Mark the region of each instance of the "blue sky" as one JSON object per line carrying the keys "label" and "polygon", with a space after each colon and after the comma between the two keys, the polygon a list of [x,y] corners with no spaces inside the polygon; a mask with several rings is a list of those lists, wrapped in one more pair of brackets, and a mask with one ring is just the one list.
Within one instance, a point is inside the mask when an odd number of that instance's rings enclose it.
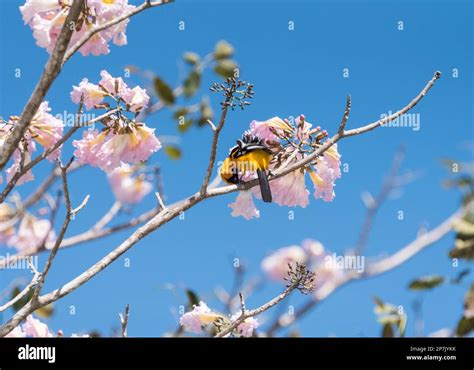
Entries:
{"label": "blue sky", "polygon": [[[340,253],[355,244],[365,213],[360,195],[365,189],[376,194],[398,147],[404,145],[407,153],[402,170],[420,172],[421,178],[403,188],[401,196],[385,204],[375,223],[366,252],[368,256],[383,255],[395,251],[413,239],[421,226],[434,227],[459,205],[459,193],[441,187],[447,173],[439,162],[444,156],[464,161],[472,160],[472,153],[464,147],[473,140],[472,83],[473,6],[471,1],[296,1],[183,1],[147,11],[132,19],[127,30],[129,46],[113,47],[110,55],[98,57],[76,56],[69,61],[47,96],[54,113],[76,109],[69,98],[70,88],[84,77],[97,82],[101,70],[106,69],[113,75],[121,75],[126,65],[135,65],[155,72],[173,84],[180,82],[181,55],[188,49],[205,55],[218,40],[225,39],[235,46],[242,78],[255,84],[255,98],[248,109],[231,113],[221,139],[217,158],[222,159],[251,120],[304,113],[309,121],[334,133],[342,114],[347,93],[352,95],[352,111],[347,127],[354,128],[378,119],[381,114],[397,110],[413,98],[438,69],[443,73],[442,78],[413,112],[420,114],[420,131],[409,128],[381,128],[366,135],[341,141],[339,149],[350,170],[337,183],[335,200],[331,203],[313,201],[306,209],[294,208],[295,220],[288,221],[288,208],[260,203],[261,219],[248,221],[231,217],[228,205],[235,198],[234,194],[208,200],[187,212],[184,220],[174,220],[145,239],[94,279],[56,304],[56,313],[48,322],[54,330],[62,329],[66,334],[96,329],[107,335],[118,323],[118,314],[128,302],[131,307],[130,336],[158,336],[177,327],[175,312],[185,301],[184,287],[195,289],[212,307],[221,308],[211,291],[217,286],[230,287],[233,281],[232,258],[239,257],[248,266],[248,276],[261,276],[260,260],[274,249],[298,243],[307,238],[319,239],[328,250]],[[408,314],[407,335],[414,335],[412,302],[421,295],[406,290],[406,286],[415,277],[436,273],[453,276],[460,270],[453,269],[447,253],[453,241],[450,235],[401,267],[385,275],[342,288],[300,322],[298,328],[304,336],[379,336],[380,329],[373,314],[373,296],[404,307]],[[47,59],[47,53],[36,46],[29,28],[23,25],[18,7],[23,1],[8,0],[1,3],[0,114],[5,117],[20,113],[38,78]],[[197,191],[206,167],[211,136],[208,129],[193,128],[180,139],[184,154],[180,161],[172,161],[159,151],[151,161],[161,165],[167,202],[174,202]],[[114,202],[101,170],[88,168],[71,176],[71,194],[77,204],[89,192],[92,199],[71,226],[69,236],[85,230]],[[61,251],[48,278],[45,291],[58,287],[97,261],[126,237],[126,232],[87,244]],[[455,325],[462,312],[462,300],[471,277],[459,286],[445,285],[431,292],[421,294],[424,299],[425,334]],[[160,135],[177,135],[177,130],[168,110],[148,119],[146,123]],[[246,301],[248,308],[262,304],[282,289],[278,284],[270,283]],[[4,287],[21,272],[1,271],[0,286]],[[306,298],[296,293],[283,306],[298,305]],[[151,195],[134,212],[144,211],[154,200]],[[202,86],[210,86],[216,77],[208,72]],[[25,195],[34,188],[31,183],[18,189]],[[48,169],[47,165],[34,171],[38,179]],[[169,283],[177,285],[176,294],[164,287]],[[217,97],[210,97],[215,111],[219,110]],[[404,210],[405,220],[397,220],[398,210]],[[21,69],[22,77],[18,80],[14,75],[16,67]],[[179,21],[185,21],[185,32],[178,29]],[[288,31],[288,21],[294,21],[294,31]],[[349,68],[349,78],[343,78],[343,68]],[[133,86],[141,81],[134,76],[129,83]],[[131,267],[124,267],[124,258],[129,258]],[[459,71],[459,78],[452,77],[454,67]],[[399,20],[403,22],[403,31],[397,30]],[[69,313],[71,305],[75,307],[75,316]]]}

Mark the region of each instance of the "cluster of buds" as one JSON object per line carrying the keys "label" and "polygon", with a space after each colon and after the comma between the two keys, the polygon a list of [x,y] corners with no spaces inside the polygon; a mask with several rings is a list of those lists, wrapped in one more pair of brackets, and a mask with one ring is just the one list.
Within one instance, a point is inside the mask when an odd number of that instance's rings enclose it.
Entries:
{"label": "cluster of buds", "polygon": [[226,79],[224,83],[219,84],[215,82],[209,91],[216,92],[221,92],[226,99],[221,103],[222,109],[229,107],[234,111],[236,106],[240,107],[242,110],[247,106],[251,104],[247,99],[252,99],[254,94],[253,87],[255,86],[246,82],[234,77],[231,77]]}
{"label": "cluster of buds", "polygon": [[288,276],[283,280],[287,280],[287,287],[295,286],[295,289],[298,289],[301,293],[306,294],[310,293],[314,291],[316,286],[315,281],[316,275],[312,271],[308,270],[306,266],[297,262],[294,263],[296,264],[288,263]]}

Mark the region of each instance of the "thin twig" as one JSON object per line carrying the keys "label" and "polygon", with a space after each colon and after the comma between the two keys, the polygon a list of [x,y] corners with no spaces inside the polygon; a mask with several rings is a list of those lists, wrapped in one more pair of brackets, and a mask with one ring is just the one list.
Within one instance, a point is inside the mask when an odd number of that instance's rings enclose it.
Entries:
{"label": "thin twig", "polygon": [[127,337],[127,330],[129,315],[129,304],[127,304],[125,308],[125,315],[124,315],[121,313],[119,313],[120,323],[121,321],[122,333],[122,337]]}
{"label": "thin twig", "polygon": [[299,280],[286,288],[283,293],[274,298],[258,308],[253,310],[247,311],[245,309],[245,304],[244,306],[242,295],[240,295],[241,299],[241,303],[242,311],[240,316],[227,327],[223,330],[218,333],[215,337],[224,337],[231,333],[235,329],[248,318],[258,315],[276,305],[285,299],[293,290],[297,288]]}

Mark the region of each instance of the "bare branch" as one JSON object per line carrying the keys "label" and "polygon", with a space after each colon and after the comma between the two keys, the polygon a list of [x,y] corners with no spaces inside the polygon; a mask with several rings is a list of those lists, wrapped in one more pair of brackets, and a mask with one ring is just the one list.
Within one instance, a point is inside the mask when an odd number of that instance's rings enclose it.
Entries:
{"label": "bare branch", "polygon": [[341,135],[345,134],[344,133],[346,123],[348,119],[351,107],[351,97],[349,94],[347,97],[346,103],[346,107],[344,112],[343,117],[339,126],[339,128],[338,133]]}
{"label": "bare branch", "polygon": [[125,310],[125,315],[124,315],[121,313],[119,313],[119,316],[122,328],[122,337],[127,337],[127,330],[129,315],[129,304],[127,304]]}
{"label": "bare branch", "polygon": [[314,308],[318,304],[331,295],[334,291],[350,282],[363,279],[377,276],[396,268],[415,256],[423,250],[440,240],[450,232],[452,231],[454,221],[464,216],[472,206],[472,203],[461,208],[434,229],[417,238],[394,254],[379,261],[368,265],[364,273],[360,274],[354,271],[351,273],[346,273],[343,278],[333,281],[329,281],[317,290],[311,299],[298,308],[290,318],[286,315],[281,316],[268,328],[267,335],[272,336],[277,331],[289,325],[302,317]]}

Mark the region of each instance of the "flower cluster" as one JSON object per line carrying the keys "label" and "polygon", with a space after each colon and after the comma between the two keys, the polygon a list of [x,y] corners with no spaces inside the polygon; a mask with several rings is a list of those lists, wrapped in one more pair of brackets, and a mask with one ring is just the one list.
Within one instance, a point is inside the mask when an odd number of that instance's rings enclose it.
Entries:
{"label": "flower cluster", "polygon": [[[270,165],[270,170],[275,170],[282,167],[290,166],[316,150],[322,145],[323,140],[327,138],[327,132],[318,127],[313,128],[312,124],[306,121],[304,115],[299,115],[292,124],[289,120],[274,117],[265,121],[252,121],[248,133],[262,139],[274,154],[273,159]],[[270,186],[273,197],[273,202],[282,206],[297,207],[306,207],[309,203],[309,191],[306,186],[306,174],[308,174],[314,185],[314,197],[328,202],[333,200],[335,196],[334,188],[336,179],[341,177],[341,157],[335,143],[313,162],[303,168],[271,181]],[[235,201],[229,205],[232,209],[232,216],[242,216],[246,219],[258,218],[260,214],[253,200],[253,196],[259,199],[261,198],[259,189],[254,188],[248,191],[240,192]],[[255,178],[255,174],[246,173],[242,176],[246,181]]]}
{"label": "flower cluster", "polygon": [[[6,337],[31,337],[35,338],[50,337],[54,337],[53,333],[46,324],[35,318],[30,314],[26,319],[25,323],[14,328]],[[89,335],[82,335],[72,334],[71,337],[89,337]],[[56,336],[63,336],[62,330],[58,332]]]}
{"label": "flower cluster", "polygon": [[[180,319],[180,324],[183,326],[184,330],[194,333],[202,333],[204,328],[209,325],[212,324],[219,328],[225,321],[227,325],[229,325],[239,319],[241,312],[238,312],[230,317],[230,322],[226,322],[226,318],[222,315],[214,312],[202,301],[198,305],[193,307],[193,310],[182,315]],[[252,336],[254,331],[259,325],[258,321],[253,317],[248,317],[236,327],[236,334],[243,337],[248,337]]]}
{"label": "flower cluster", "polygon": [[[120,77],[116,78],[112,77],[105,69],[101,73],[102,78],[98,85],[91,83],[86,79],[82,80],[79,86],[74,86],[70,96],[74,103],[83,103],[87,110],[103,108],[109,113],[101,122],[104,126],[100,133],[97,129],[84,131],[82,139],[73,141],[73,145],[76,149],[74,154],[80,164],[89,164],[100,168],[105,171],[110,171],[120,166],[124,163],[139,163],[148,159],[152,154],[160,149],[161,145],[154,133],[154,129],[150,129],[143,123],[135,121],[135,116],[146,107],[150,99],[145,90],[138,86],[132,89]],[[130,119],[126,116],[126,112],[134,113],[134,118]],[[116,106],[112,106],[104,98],[110,98]]]}
{"label": "flower cluster", "polygon": [[313,271],[316,277],[317,289],[324,285],[327,282],[340,279],[343,275],[343,270],[329,260],[330,254],[326,252],[323,245],[317,241],[308,239],[303,241],[302,246],[296,245],[280,248],[262,260],[261,267],[269,279],[283,283],[288,279],[289,266],[307,265],[309,270]]}
{"label": "flower cluster", "polygon": [[[62,138],[64,126],[63,121],[50,114],[51,109],[46,101],[41,103],[20,143],[19,148],[14,151],[13,156],[13,165],[6,170],[7,177],[7,181],[11,180],[15,173],[21,170],[21,166],[27,165],[31,160],[32,153],[36,150],[36,143],[40,144],[45,150],[53,146]],[[0,122],[0,144],[6,141],[11,131],[19,120],[19,116],[11,116],[9,120]],[[19,185],[34,179],[33,173],[29,170],[18,180],[17,184]],[[49,155],[48,159],[52,161],[58,158],[60,154],[60,147]],[[2,181],[0,176],[0,183]]]}
{"label": "flower cluster", "polygon": [[[56,43],[73,1],[71,0],[27,0],[25,4],[20,7],[24,22],[29,25],[33,32],[34,37],[38,46],[45,48],[50,54]],[[71,38],[70,45],[73,45],[81,39],[88,31],[95,27],[103,24],[131,11],[135,6],[128,4],[128,0],[86,0],[86,5],[75,25],[75,29]],[[117,45],[121,46],[127,44],[127,39],[125,33],[129,18],[113,26],[96,33],[78,50],[85,56],[91,54],[95,56],[109,53],[109,43],[112,42]]]}
{"label": "flower cluster", "polygon": [[46,219],[40,219],[27,212],[20,218],[16,209],[5,202],[0,205],[0,243],[15,248],[19,252],[26,255],[34,253],[42,246],[54,241],[56,237],[50,221]]}

